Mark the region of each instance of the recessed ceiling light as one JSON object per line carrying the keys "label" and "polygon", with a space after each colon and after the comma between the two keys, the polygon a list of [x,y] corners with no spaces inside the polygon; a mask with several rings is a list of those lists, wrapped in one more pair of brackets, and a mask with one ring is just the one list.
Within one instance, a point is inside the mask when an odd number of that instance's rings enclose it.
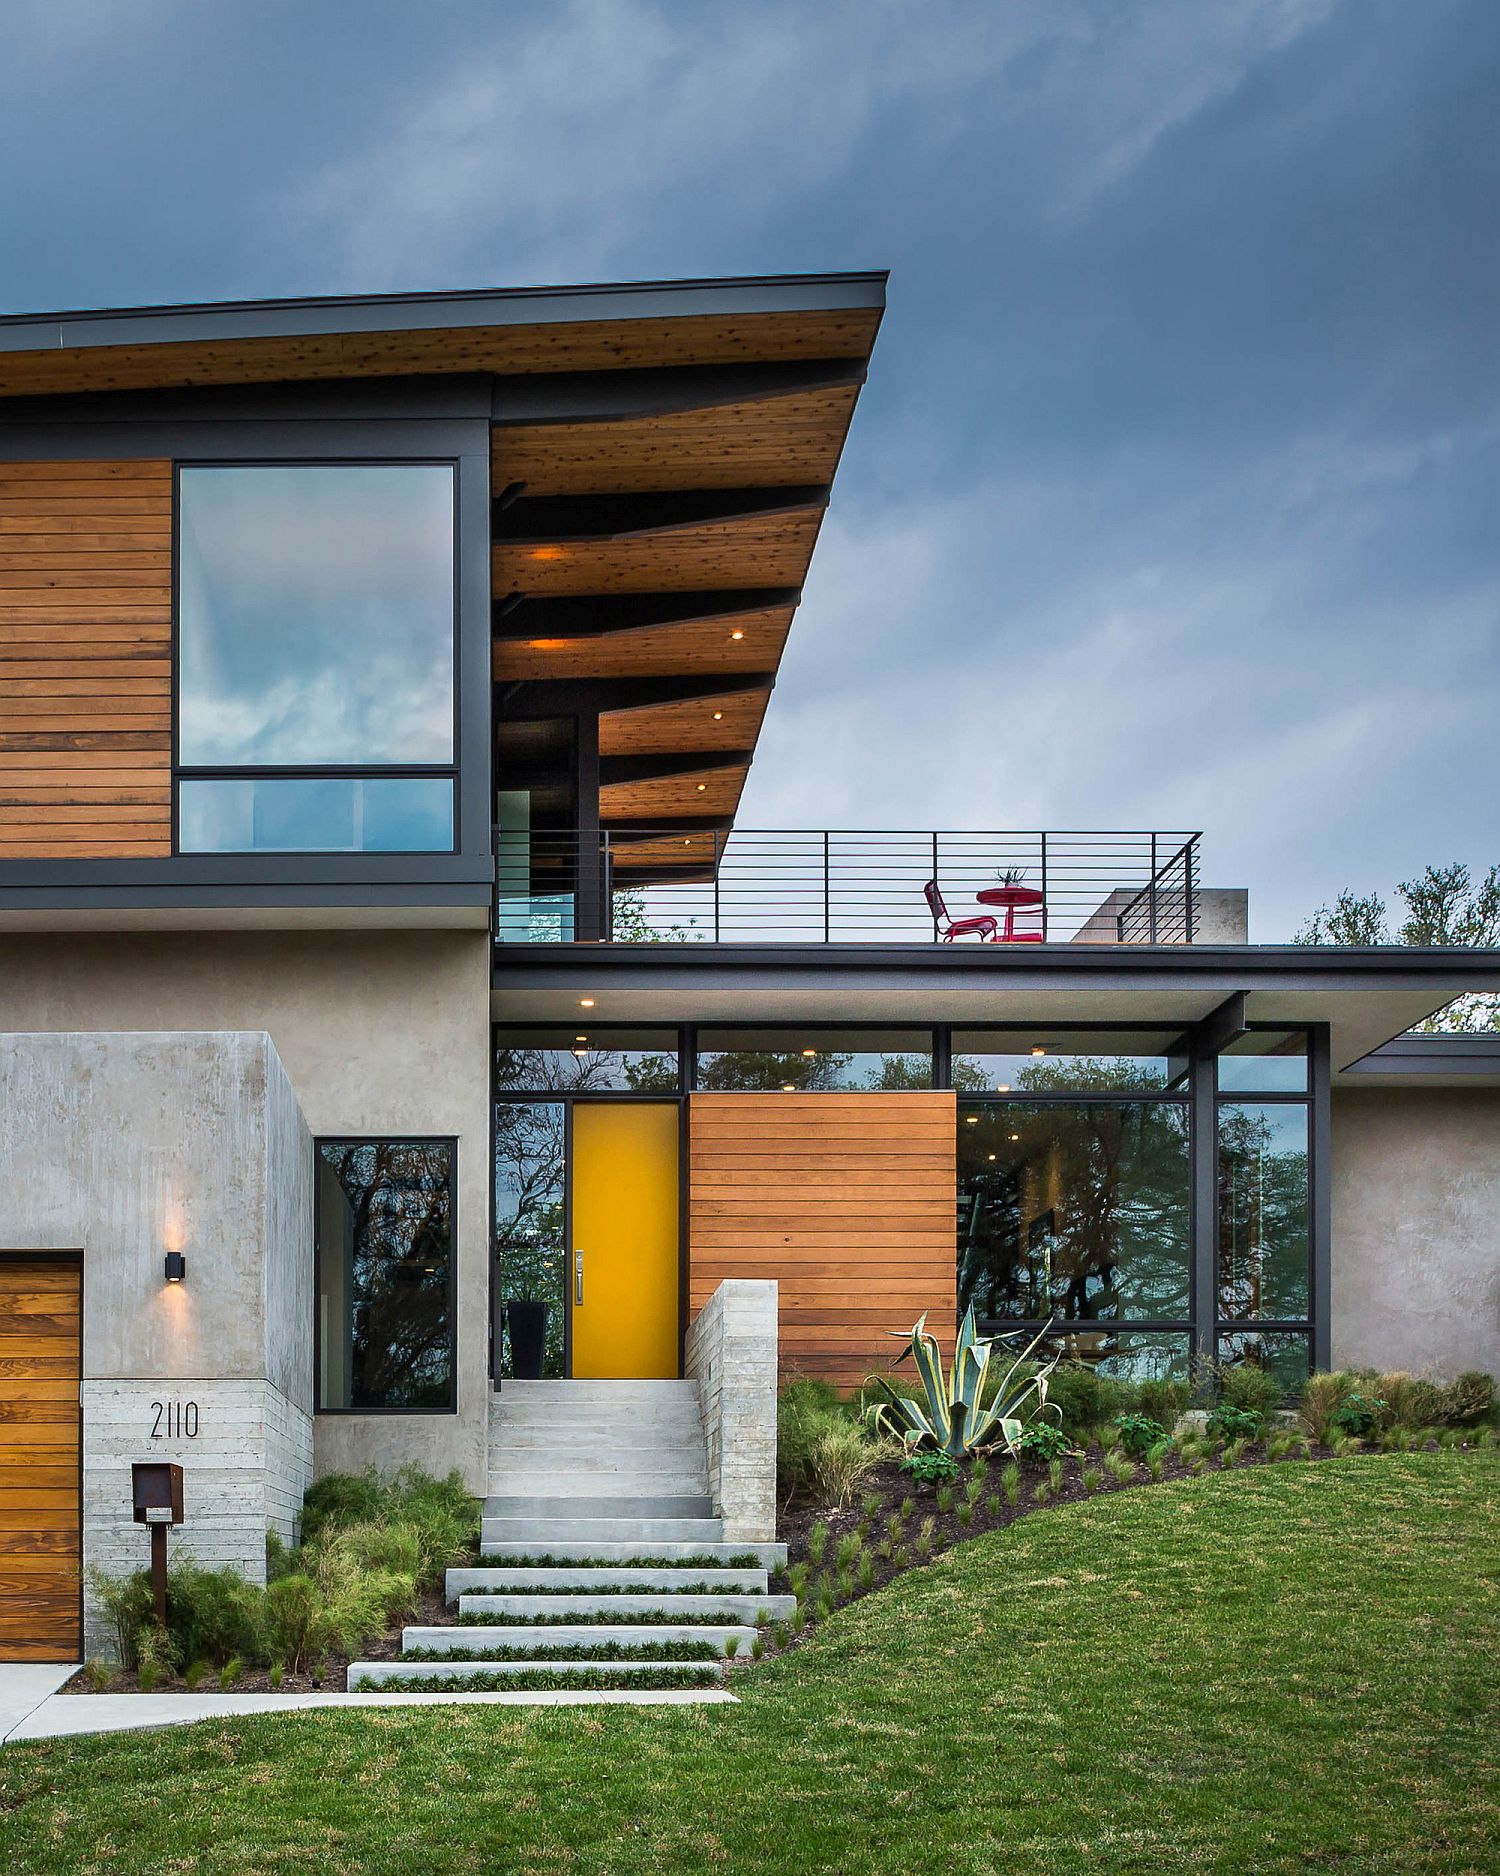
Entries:
{"label": "recessed ceiling light", "polygon": [[994,1152],[987,1155],[987,1159],[992,1162],[996,1161],[997,1156]]}
{"label": "recessed ceiling light", "polygon": [[1012,1142],[1019,1142],[1020,1138],[1019,1133],[1012,1133],[1009,1137]]}
{"label": "recessed ceiling light", "polygon": [[697,792],[706,792],[707,784],[699,783],[697,786]]}
{"label": "recessed ceiling light", "polygon": [[978,1124],[979,1117],[976,1115],[965,1116],[966,1124],[973,1125]]}
{"label": "recessed ceiling light", "polygon": [[814,1058],[818,1052],[813,1048],[809,1047],[802,1050],[802,1053],[805,1058]]}
{"label": "recessed ceiling light", "polygon": [[723,717],[723,711],[715,711],[713,714],[713,721],[721,721]]}
{"label": "recessed ceiling light", "polygon": [[591,1008],[595,1007],[595,999],[589,997],[579,998],[580,1007],[587,1008]]}
{"label": "recessed ceiling light", "polygon": [[1003,1094],[1010,1092],[1010,1084],[997,1084],[996,1092]]}
{"label": "recessed ceiling light", "polygon": [[1032,1056],[1037,1058],[1045,1056],[1046,1052],[1044,1047],[1037,1045],[1031,1049]]}
{"label": "recessed ceiling light", "polygon": [[729,635],[732,640],[742,640],[744,636],[744,631],[738,628],[731,631]]}
{"label": "recessed ceiling light", "polygon": [[795,1083],[787,1083],[783,1085],[783,1092],[792,1092],[796,1091]]}

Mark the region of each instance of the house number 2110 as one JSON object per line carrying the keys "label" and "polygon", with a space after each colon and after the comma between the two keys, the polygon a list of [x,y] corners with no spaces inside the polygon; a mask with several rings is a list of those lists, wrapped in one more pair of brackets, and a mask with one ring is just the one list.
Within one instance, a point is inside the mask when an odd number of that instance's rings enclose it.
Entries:
{"label": "house number 2110", "polygon": [[151,1439],[170,1438],[196,1438],[199,1432],[199,1406],[195,1400],[154,1401],[150,1404],[154,1417],[150,1435]]}

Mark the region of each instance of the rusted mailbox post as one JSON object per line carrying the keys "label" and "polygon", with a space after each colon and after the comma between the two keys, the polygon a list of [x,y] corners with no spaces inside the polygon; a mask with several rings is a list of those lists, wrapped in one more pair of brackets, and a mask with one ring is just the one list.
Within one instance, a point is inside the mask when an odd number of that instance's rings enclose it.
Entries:
{"label": "rusted mailbox post", "polygon": [[167,1561],[167,1532],[170,1527],[183,1523],[183,1473],[180,1465],[168,1462],[136,1462],[132,1464],[133,1521],[149,1526],[151,1534],[151,1574],[156,1616],[161,1625],[166,1623]]}

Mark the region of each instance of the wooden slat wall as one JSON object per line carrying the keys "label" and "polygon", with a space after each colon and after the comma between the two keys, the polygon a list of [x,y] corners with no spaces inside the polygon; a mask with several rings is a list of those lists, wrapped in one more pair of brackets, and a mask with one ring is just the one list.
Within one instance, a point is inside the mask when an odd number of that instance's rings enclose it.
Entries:
{"label": "wooden slat wall", "polygon": [[775,1278],[779,1284],[782,1375],[818,1375],[851,1390],[889,1363],[900,1347],[884,1332],[909,1328],[924,1310],[945,1348],[950,1350],[955,1324],[956,1109],[952,1092],[694,1094],[690,1112],[690,1309],[695,1315],[725,1278]]}
{"label": "wooden slat wall", "polygon": [[171,806],[171,464],[160,460],[0,462],[0,859],[144,857],[169,854]]}
{"label": "wooden slat wall", "polygon": [[81,1659],[80,1574],[81,1551],[80,1458],[81,1268],[78,1262],[0,1255],[0,1661],[64,1661]]}

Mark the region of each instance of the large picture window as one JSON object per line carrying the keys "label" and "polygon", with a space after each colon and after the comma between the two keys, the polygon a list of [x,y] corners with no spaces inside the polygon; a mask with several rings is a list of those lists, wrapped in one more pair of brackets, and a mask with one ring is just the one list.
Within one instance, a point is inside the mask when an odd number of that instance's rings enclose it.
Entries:
{"label": "large picture window", "polygon": [[454,846],[455,696],[455,472],[451,463],[184,465],[178,478],[177,683],[178,850],[185,852],[446,851]]}
{"label": "large picture window", "polygon": [[452,1141],[325,1140],[318,1143],[316,1167],[316,1257],[318,1404],[321,1411],[433,1413],[451,1411],[454,1405],[454,1329],[453,1306],[454,1149]]}

